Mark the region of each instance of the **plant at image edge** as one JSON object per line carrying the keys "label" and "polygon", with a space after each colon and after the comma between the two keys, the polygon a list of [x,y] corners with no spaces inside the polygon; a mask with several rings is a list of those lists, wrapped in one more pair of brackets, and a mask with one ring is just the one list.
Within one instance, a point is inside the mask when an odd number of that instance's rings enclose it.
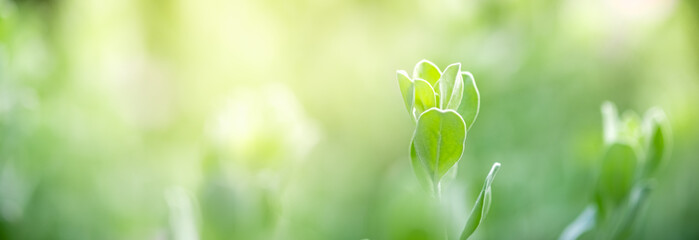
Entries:
{"label": "plant at image edge", "polygon": [[619,118],[616,106],[610,102],[604,102],[601,107],[605,150],[599,170],[599,174],[594,199],[584,211],[564,230],[559,239],[564,240],[570,240],[588,236],[597,239],[625,239],[630,237],[633,231],[633,224],[638,215],[644,201],[652,189],[654,181],[653,176],[662,163],[668,158],[670,146],[670,129],[663,111],[654,107],[646,112],[643,119],[635,112],[627,111]]}
{"label": "plant at image edge", "polygon": [[[413,169],[422,186],[429,192],[439,199],[441,194],[440,183],[444,176],[452,176],[456,175],[457,164],[463,154],[467,133],[471,128],[477,117],[480,105],[480,96],[474,79],[471,73],[461,71],[461,63],[455,63],[448,66],[442,71],[434,64],[426,60],[422,60],[416,64],[411,78],[405,70],[397,70],[397,78],[402,96],[409,114],[416,123],[416,127],[410,145],[410,156]],[[491,199],[491,184],[500,167],[500,163],[494,163],[485,181],[471,213],[461,234],[461,239],[467,239],[483,221],[489,210]]]}

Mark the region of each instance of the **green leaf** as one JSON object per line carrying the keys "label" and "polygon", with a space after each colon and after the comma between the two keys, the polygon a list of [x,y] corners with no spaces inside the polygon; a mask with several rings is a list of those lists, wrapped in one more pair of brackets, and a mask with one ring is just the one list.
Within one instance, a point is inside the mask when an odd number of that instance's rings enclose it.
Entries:
{"label": "green leaf", "polygon": [[461,115],[465,122],[468,130],[470,130],[478,115],[480,106],[480,97],[479,92],[474,79],[471,73],[467,72],[462,72],[463,90],[463,95],[461,101],[456,111]]}
{"label": "green leaf", "polygon": [[593,205],[589,205],[572,223],[568,225],[559,237],[559,240],[574,240],[579,238],[580,236],[589,231],[596,225],[597,212],[597,208]]}
{"label": "green leaf", "polygon": [[654,182],[645,181],[638,184],[633,190],[629,198],[626,213],[619,226],[615,231],[614,238],[612,239],[628,239],[633,232],[633,224],[640,213],[643,205],[649,194],[654,187]]}
{"label": "green leaf", "polygon": [[432,108],[422,114],[418,120],[416,129],[414,135],[415,148],[416,154],[426,167],[434,185],[438,185],[440,178],[462,157],[466,136],[465,125],[461,117],[454,110],[443,110]]}
{"label": "green leaf", "polygon": [[646,139],[646,158],[645,163],[644,176],[649,177],[657,170],[663,161],[667,158],[669,146],[668,138],[669,132],[669,128],[666,124],[665,115],[660,109],[651,109],[646,114],[644,123]]}
{"label": "green leaf", "polygon": [[441,76],[439,80],[439,95],[440,108],[445,109],[456,109],[460,103],[462,95],[463,84],[460,73],[461,69],[461,63],[455,63],[448,66],[444,71]]}
{"label": "green leaf", "polygon": [[612,103],[607,101],[602,104],[601,109],[602,116],[603,122],[603,131],[604,141],[605,145],[609,145],[617,141],[617,138],[619,130],[619,125],[618,112],[616,106]]}
{"label": "green leaf", "polygon": [[432,194],[434,193],[432,180],[428,171],[426,167],[423,163],[418,157],[414,145],[414,140],[411,141],[410,150],[411,164],[421,186],[428,192]]}
{"label": "green leaf", "polygon": [[657,124],[656,123],[653,133],[650,137],[647,148],[646,159],[646,176],[652,175],[660,165],[665,155],[665,137],[661,125]]}
{"label": "green leaf", "polygon": [[603,160],[598,185],[597,192],[599,201],[598,206],[603,212],[607,212],[620,205],[629,193],[633,185],[637,168],[637,155],[633,148],[626,144],[616,143],[609,146]]}
{"label": "green leaf", "polygon": [[642,122],[640,116],[635,112],[627,110],[622,115],[620,123],[620,130],[618,134],[618,141],[629,144],[634,147],[640,147],[643,142],[643,138],[641,128]]}
{"label": "green leaf", "polygon": [[439,90],[440,88],[440,81],[437,81],[436,83],[432,85],[433,89],[435,90],[436,102],[435,107],[436,105],[436,107],[441,105],[441,98]]}
{"label": "green leaf", "polygon": [[415,79],[414,82],[415,93],[414,106],[416,111],[414,116],[417,120],[423,112],[431,108],[436,107],[436,99],[434,90],[428,82],[422,79]]}
{"label": "green leaf", "polygon": [[419,78],[427,81],[431,86],[435,86],[436,82],[440,79],[441,72],[437,66],[433,63],[425,59],[424,59],[419,62],[416,65],[413,72],[413,78]]}
{"label": "green leaf", "polygon": [[478,197],[470,215],[462,232],[460,239],[465,240],[469,238],[473,234],[477,228],[485,219],[487,215],[489,210],[492,197],[491,190],[491,185],[501,165],[496,162],[492,167],[489,173],[486,178],[482,189]]}
{"label": "green leaf", "polygon": [[412,111],[414,99],[414,82],[412,81],[404,70],[400,70],[398,71],[397,72],[397,78],[399,85],[400,90],[404,100],[405,105],[408,111],[411,115],[412,117]]}
{"label": "green leaf", "polygon": [[443,183],[447,183],[452,181],[457,178],[456,177],[458,172],[458,168],[459,162],[457,161],[445,174],[442,178],[440,184]]}

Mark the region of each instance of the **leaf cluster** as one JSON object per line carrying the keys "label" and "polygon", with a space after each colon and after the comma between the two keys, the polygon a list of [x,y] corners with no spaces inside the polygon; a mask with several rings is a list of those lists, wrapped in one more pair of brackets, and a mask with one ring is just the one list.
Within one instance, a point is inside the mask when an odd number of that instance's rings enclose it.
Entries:
{"label": "leaf cluster", "polygon": [[416,64],[411,78],[404,69],[397,71],[397,78],[406,108],[412,119],[417,123],[410,146],[410,152],[413,168],[422,185],[432,193],[439,194],[439,184],[441,180],[456,164],[463,154],[467,131],[471,128],[477,117],[480,104],[480,96],[472,74],[461,70],[461,63],[455,63],[448,66],[442,71],[430,61],[422,60]]}
{"label": "leaf cluster", "polygon": [[[410,145],[410,152],[411,162],[416,175],[425,189],[439,198],[440,194],[440,183],[446,175],[452,178],[456,175],[457,164],[463,154],[467,133],[473,125],[478,115],[480,104],[480,96],[473,76],[470,72],[462,71],[461,63],[455,63],[448,66],[442,71],[434,64],[426,60],[422,60],[416,64],[411,77],[403,70],[397,71],[397,78],[406,108],[410,116],[417,123]],[[500,163],[495,163],[487,177],[461,235],[461,239],[467,239],[483,221],[489,209],[491,200],[491,184],[500,167]]]}

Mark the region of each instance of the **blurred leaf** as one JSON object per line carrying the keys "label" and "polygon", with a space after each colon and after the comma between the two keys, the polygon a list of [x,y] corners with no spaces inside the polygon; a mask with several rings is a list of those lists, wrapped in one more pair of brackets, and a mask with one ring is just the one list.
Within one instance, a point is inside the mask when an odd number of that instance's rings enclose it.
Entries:
{"label": "blurred leaf", "polygon": [[635,112],[627,110],[623,113],[619,127],[620,127],[619,132],[617,136],[618,137],[617,141],[619,141],[630,144],[634,147],[640,147],[643,140],[641,132],[641,119],[639,115]]}
{"label": "blurred leaf", "polygon": [[661,163],[665,155],[666,149],[666,142],[664,132],[662,126],[659,124],[655,124],[653,133],[649,138],[647,147],[646,160],[645,164],[646,164],[645,176],[649,176],[653,174]]}
{"label": "blurred leaf", "polygon": [[629,238],[632,233],[633,229],[633,224],[639,213],[642,207],[645,200],[653,188],[653,182],[649,182],[645,181],[636,186],[633,190],[629,198],[625,216],[624,217],[616,232],[614,239],[625,239]]}
{"label": "blurred leaf", "polygon": [[428,171],[427,167],[418,157],[415,149],[415,145],[414,140],[411,141],[410,150],[411,164],[421,186],[428,192],[434,194],[433,184]]}
{"label": "blurred leaf", "polygon": [[596,222],[597,208],[593,205],[589,205],[572,223],[568,225],[559,237],[559,240],[574,240],[579,238],[583,234],[589,231],[595,226]]}
{"label": "blurred leaf", "polygon": [[613,144],[617,139],[618,134],[619,130],[619,126],[618,112],[616,106],[611,102],[607,101],[602,104],[601,109],[603,124],[604,141],[605,145]]}
{"label": "blurred leaf", "polygon": [[479,112],[480,102],[480,96],[474,79],[471,73],[467,72],[462,72],[463,90],[463,96],[459,105],[457,112],[461,115],[465,122],[468,130],[469,130],[475,121],[477,117]]}
{"label": "blurred leaf", "polygon": [[445,173],[446,174],[442,177],[440,185],[442,183],[447,183],[452,181],[457,178],[456,177],[458,172],[458,167],[459,163],[458,161]]}
{"label": "blurred leaf", "polygon": [[425,59],[424,59],[419,62],[416,65],[413,72],[413,78],[416,79],[418,78],[427,81],[431,86],[435,86],[436,82],[440,79],[441,72],[437,66],[433,63]]}
{"label": "blurred leaf", "polygon": [[164,194],[169,210],[170,218],[170,222],[173,239],[178,240],[194,240],[199,239],[195,216],[197,215],[196,209],[193,205],[192,197],[188,195],[184,188],[178,186],[174,186],[167,189]]}
{"label": "blurred leaf", "polygon": [[462,94],[463,84],[460,73],[461,69],[461,63],[455,63],[448,66],[444,71],[441,76],[439,80],[439,90],[440,108],[445,109],[452,109],[456,110],[461,100]]}
{"label": "blurred leaf", "polygon": [[646,136],[646,158],[644,170],[644,176],[649,177],[655,173],[668,154],[669,146],[668,138],[669,134],[669,128],[667,127],[664,113],[658,109],[651,109],[646,114],[644,121]]}
{"label": "blurred leaf", "polygon": [[480,224],[484,221],[488,213],[490,206],[492,197],[491,190],[491,185],[501,165],[496,162],[492,167],[488,175],[487,176],[482,189],[478,197],[470,215],[462,232],[460,240],[465,240],[469,238],[475,231]]}
{"label": "blurred leaf", "polygon": [[637,167],[637,157],[633,148],[626,144],[617,143],[609,146],[603,160],[598,185],[598,196],[600,201],[598,206],[601,210],[606,211],[610,210],[620,204],[628,194],[633,185],[635,174]]}
{"label": "blurred leaf", "polygon": [[412,81],[404,70],[400,70],[398,71],[397,72],[397,78],[399,85],[400,90],[404,100],[405,105],[407,109],[411,116],[412,116],[412,111],[414,99],[414,82]]}
{"label": "blurred leaf", "polygon": [[417,120],[423,112],[431,108],[436,107],[435,93],[434,90],[427,81],[420,79],[415,79],[414,81],[415,95],[414,104],[416,112],[415,117]]}
{"label": "blurred leaf", "polygon": [[461,117],[454,110],[443,110],[432,108],[421,115],[418,121],[414,136],[416,154],[427,168],[434,185],[437,186],[441,177],[462,157],[466,134],[465,125]]}

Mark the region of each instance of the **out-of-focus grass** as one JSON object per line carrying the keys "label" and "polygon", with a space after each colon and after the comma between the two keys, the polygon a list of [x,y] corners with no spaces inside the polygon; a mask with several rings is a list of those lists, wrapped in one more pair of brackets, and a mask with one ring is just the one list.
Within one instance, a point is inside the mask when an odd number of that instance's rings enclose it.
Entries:
{"label": "out-of-focus grass", "polygon": [[[665,109],[674,133],[671,161],[659,171],[657,188],[650,197],[634,238],[663,239],[698,238],[699,196],[694,169],[699,169],[699,133],[698,28],[699,7],[691,1],[334,1],[135,1],[87,1],[83,0],[23,1],[1,0],[0,5],[0,239],[141,239],[186,237],[190,222],[202,239],[252,239],[420,239],[440,237],[441,227],[410,169],[407,148],[413,127],[403,108],[394,70],[408,68],[424,57],[440,65],[459,61],[477,79],[482,99],[480,118],[469,133],[464,157],[469,164],[460,164],[456,182],[463,185],[464,206],[472,206],[490,164],[498,160],[504,166],[493,186],[493,203],[489,216],[474,237],[492,239],[553,239],[586,206],[594,186],[594,175],[602,149],[602,130],[598,104],[610,99],[624,109],[644,110],[654,105]],[[242,99],[241,114],[220,118],[232,99]],[[278,89],[291,97],[264,97]],[[231,137],[222,142],[212,131]],[[250,138],[235,138],[248,131]]]}

